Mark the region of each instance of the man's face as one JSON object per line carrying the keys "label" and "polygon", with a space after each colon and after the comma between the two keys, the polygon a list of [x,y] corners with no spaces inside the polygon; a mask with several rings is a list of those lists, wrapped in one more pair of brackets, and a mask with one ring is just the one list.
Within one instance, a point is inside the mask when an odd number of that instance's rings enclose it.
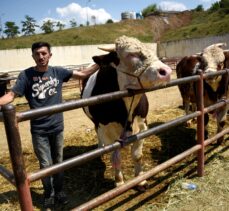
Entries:
{"label": "man's face", "polygon": [[50,59],[52,55],[50,51],[49,51],[47,47],[44,47],[46,46],[40,48],[34,49],[32,56],[38,67],[44,67],[48,66],[49,60]]}

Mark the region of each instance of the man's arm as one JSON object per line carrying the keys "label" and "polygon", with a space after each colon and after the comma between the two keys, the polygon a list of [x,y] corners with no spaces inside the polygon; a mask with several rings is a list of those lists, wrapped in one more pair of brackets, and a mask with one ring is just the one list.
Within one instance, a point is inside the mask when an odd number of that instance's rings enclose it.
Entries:
{"label": "man's arm", "polygon": [[9,92],[4,95],[5,96],[0,97],[0,106],[7,104],[12,102],[16,96],[14,92],[10,91]]}
{"label": "man's arm", "polygon": [[76,70],[73,71],[73,73],[72,77],[75,79],[83,79],[88,78],[88,77],[99,69],[99,66],[97,64],[93,64],[92,66],[84,68],[80,71]]}

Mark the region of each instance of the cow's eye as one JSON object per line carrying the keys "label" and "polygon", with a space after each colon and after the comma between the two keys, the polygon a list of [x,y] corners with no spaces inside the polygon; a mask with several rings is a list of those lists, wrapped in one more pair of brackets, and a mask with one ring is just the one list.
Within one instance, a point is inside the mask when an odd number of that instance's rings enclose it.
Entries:
{"label": "cow's eye", "polygon": [[135,58],[139,58],[140,55],[137,53],[131,53],[127,55],[130,57]]}

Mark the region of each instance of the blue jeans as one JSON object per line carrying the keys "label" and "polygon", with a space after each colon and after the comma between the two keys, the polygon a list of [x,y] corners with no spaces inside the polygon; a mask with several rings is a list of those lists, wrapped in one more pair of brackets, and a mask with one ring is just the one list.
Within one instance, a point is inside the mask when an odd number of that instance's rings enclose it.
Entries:
{"label": "blue jeans", "polygon": [[[56,133],[52,133],[43,135],[39,134],[32,134],[32,139],[34,151],[39,161],[40,167],[41,169],[63,161],[63,131]],[[46,198],[49,197],[55,193],[62,191],[63,185],[63,173],[57,173],[57,174],[43,178],[42,177],[42,182],[44,190],[44,195]]]}

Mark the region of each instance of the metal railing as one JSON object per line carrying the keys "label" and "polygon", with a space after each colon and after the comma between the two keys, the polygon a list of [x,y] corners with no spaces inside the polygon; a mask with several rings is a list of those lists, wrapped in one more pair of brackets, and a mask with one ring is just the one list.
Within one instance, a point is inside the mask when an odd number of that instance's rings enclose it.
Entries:
{"label": "metal railing", "polygon": [[[198,168],[197,171],[199,176],[203,176],[204,172],[204,154],[205,146],[213,142],[224,135],[229,133],[229,128],[225,129],[210,139],[204,140],[204,114],[226,105],[229,101],[228,99],[219,102],[204,109],[203,94],[203,82],[205,78],[229,73],[228,69],[213,73],[203,74],[170,81],[166,86],[158,86],[148,90],[129,91],[125,90],[96,96],[85,99],[81,99],[63,103],[56,105],[20,112],[16,112],[15,106],[10,104],[2,107],[2,114],[0,111],[0,121],[4,121],[5,128],[13,170],[12,172],[0,165],[0,174],[12,184],[16,186],[18,194],[21,210],[26,211],[33,210],[33,207],[29,184],[34,181],[81,164],[107,153],[115,150],[139,140],[181,124],[193,118],[197,117],[197,144],[189,149],[172,158],[137,177],[127,182],[123,185],[115,188],[72,210],[87,210],[97,206],[105,202],[135,186],[144,180],[152,176],[178,162],[197,151]],[[198,90],[197,95],[198,107],[196,111],[188,115],[186,115],[134,135],[128,137],[123,140],[122,143],[116,142],[103,148],[99,148],[78,156],[66,160],[61,163],[33,172],[26,172],[22,151],[21,141],[18,123],[49,114],[67,111],[87,106],[114,100],[137,94],[166,88],[189,82],[196,82]]]}

